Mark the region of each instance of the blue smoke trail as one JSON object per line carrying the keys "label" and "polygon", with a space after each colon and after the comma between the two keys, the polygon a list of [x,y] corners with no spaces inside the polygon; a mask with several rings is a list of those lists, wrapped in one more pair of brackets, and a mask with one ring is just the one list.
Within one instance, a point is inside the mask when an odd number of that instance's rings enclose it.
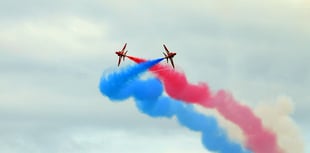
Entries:
{"label": "blue smoke trail", "polygon": [[99,87],[102,94],[108,96],[110,100],[123,100],[130,97],[134,97],[137,108],[142,112],[152,117],[164,117],[171,118],[175,115],[180,124],[188,128],[188,129],[202,133],[202,143],[208,150],[223,153],[250,153],[250,151],[244,148],[239,144],[230,140],[224,130],[220,128],[215,118],[196,112],[193,106],[170,98],[163,95],[163,87],[160,81],[155,78],[144,80],[139,79],[138,76],[152,66],[163,59],[157,59],[159,60],[150,61],[140,64],[128,67],[120,71],[105,75],[101,78]]}
{"label": "blue smoke trail", "polygon": [[151,67],[155,65],[164,59],[165,58],[161,58],[159,59],[151,60],[147,62],[144,62],[140,64],[133,66],[120,69],[120,71],[115,72],[101,78],[100,85],[101,87],[101,84],[104,84],[104,88],[100,88],[101,93],[103,93],[108,96],[111,100],[123,100],[127,98],[128,98],[130,92],[124,90],[128,90],[128,88],[124,88],[130,81],[135,79],[141,74],[146,71]]}

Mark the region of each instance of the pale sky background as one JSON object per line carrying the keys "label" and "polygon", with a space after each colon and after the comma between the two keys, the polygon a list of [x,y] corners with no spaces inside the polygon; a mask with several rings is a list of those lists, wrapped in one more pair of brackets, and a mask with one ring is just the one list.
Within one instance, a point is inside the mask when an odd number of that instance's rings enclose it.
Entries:
{"label": "pale sky background", "polygon": [[[170,50],[178,53],[175,59],[177,69],[185,72],[191,82],[207,82],[213,90],[226,89],[232,92],[236,99],[253,108],[265,101],[271,101],[279,96],[286,96],[292,99],[295,109],[291,116],[296,123],[306,144],[306,153],[310,153],[310,124],[309,120],[310,112],[310,18],[310,0],[270,0],[266,1],[256,0],[250,2],[246,0],[224,1],[201,0],[184,2],[173,0],[169,1],[161,0],[151,2],[135,0],[131,1],[109,0],[56,0],[52,1],[40,0],[0,0],[0,152],[11,153],[103,153],[185,153],[190,152],[207,153],[200,141],[200,134],[189,131],[174,120],[162,119],[154,119],[138,112],[131,100],[121,103],[112,103],[98,91],[98,83],[103,71],[116,69],[117,59],[114,52],[122,47],[126,41],[130,55],[151,58],[161,57],[163,51],[162,44],[166,44]],[[128,60],[121,66],[133,63]]]}

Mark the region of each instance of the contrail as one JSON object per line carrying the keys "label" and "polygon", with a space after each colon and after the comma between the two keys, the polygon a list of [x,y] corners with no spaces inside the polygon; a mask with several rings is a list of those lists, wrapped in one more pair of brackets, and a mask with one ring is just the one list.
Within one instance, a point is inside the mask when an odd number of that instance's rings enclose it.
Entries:
{"label": "contrail", "polygon": [[175,116],[180,124],[194,131],[201,132],[202,136],[202,142],[205,148],[211,151],[222,153],[250,153],[250,150],[243,148],[243,146],[229,139],[225,130],[220,128],[216,119],[210,116],[205,115],[196,111],[192,105],[173,99],[163,94],[163,84],[156,78],[151,78],[144,80],[139,79],[139,75],[146,71],[146,70],[162,60],[161,58],[156,60],[149,61],[139,64],[126,67],[118,71],[107,74],[105,74],[101,77],[99,87],[102,94],[106,96],[112,101],[124,100],[131,97],[134,98],[137,108],[143,113],[153,117],[162,117],[171,118]]}
{"label": "contrail", "polygon": [[[194,84],[189,83],[184,73],[179,72],[174,70],[169,66],[157,64],[153,67],[149,69],[153,74],[161,80],[168,95],[175,99],[183,101],[189,103],[194,103],[198,104],[207,108],[215,108],[223,117],[239,126],[239,127],[243,132],[246,137],[245,146],[256,153],[283,153],[283,150],[278,146],[277,139],[276,135],[269,130],[264,127],[260,118],[256,116],[250,108],[246,106],[241,104],[233,98],[231,94],[223,90],[213,93],[211,93],[210,89],[206,83]],[[143,62],[146,60],[135,57],[129,56],[127,57],[137,63]],[[158,71],[158,70],[168,69],[165,71]]]}

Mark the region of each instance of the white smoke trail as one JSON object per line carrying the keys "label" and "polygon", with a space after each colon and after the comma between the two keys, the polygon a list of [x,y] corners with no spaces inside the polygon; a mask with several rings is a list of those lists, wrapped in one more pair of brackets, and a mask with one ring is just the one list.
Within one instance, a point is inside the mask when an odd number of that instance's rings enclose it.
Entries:
{"label": "white smoke trail", "polygon": [[217,120],[220,126],[221,127],[222,127],[227,131],[228,137],[237,142],[242,143],[240,144],[245,144],[245,137],[242,132],[242,131],[237,125],[233,123],[228,120],[227,120],[219,113],[215,110],[211,109],[205,109],[205,108],[200,106],[196,106],[197,109],[201,112],[205,114],[214,116]]}
{"label": "white smoke trail", "polygon": [[299,129],[297,125],[290,115],[292,115],[294,111],[294,104],[290,98],[288,97],[278,97],[275,103],[270,104],[270,102],[267,106],[267,103],[262,104],[255,108],[255,113],[263,120],[263,124],[271,130],[275,132],[278,138],[278,143],[283,150],[287,153],[304,153],[304,142]]}
{"label": "white smoke trail", "polygon": [[[278,143],[281,149],[286,153],[304,153],[305,149],[304,148],[304,141],[301,135],[301,133],[297,125],[290,115],[292,115],[294,111],[294,104],[290,98],[282,96],[284,97],[279,97],[271,102],[265,102],[257,106],[254,110],[255,114],[262,119],[264,126],[272,131],[277,135]],[[201,107],[197,106],[200,109],[198,110],[207,114],[215,116],[218,120],[220,126],[226,129],[230,138],[244,144],[245,140],[245,137],[239,127],[222,117],[219,113],[213,110],[207,110]]]}

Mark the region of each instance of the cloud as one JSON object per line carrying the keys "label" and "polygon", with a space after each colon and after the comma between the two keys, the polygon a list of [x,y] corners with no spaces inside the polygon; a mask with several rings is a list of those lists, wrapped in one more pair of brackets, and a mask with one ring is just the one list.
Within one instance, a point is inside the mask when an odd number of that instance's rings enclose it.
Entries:
{"label": "cloud", "polygon": [[[186,73],[190,72],[189,79],[194,82],[207,81],[213,89],[225,88],[231,90],[236,97],[248,105],[256,106],[260,101],[277,97],[280,93],[292,97],[296,109],[293,117],[306,134],[308,127],[309,97],[307,92],[310,87],[308,64],[310,35],[309,3],[301,0],[269,1],[252,1],[238,0],[233,2],[219,1],[207,1],[201,0],[193,2],[168,1],[142,2],[137,0],[126,3],[119,1],[73,1],[69,0],[43,1],[32,0],[28,1],[13,0],[9,1],[1,0],[0,5],[0,69],[1,73],[0,80],[0,122],[10,124],[1,130],[1,135],[9,133],[0,140],[3,150],[9,152],[24,152],[31,147],[30,152],[47,152],[47,148],[55,147],[72,151],[70,147],[55,143],[63,139],[67,142],[68,146],[75,147],[76,143],[71,137],[82,135],[79,141],[80,145],[84,147],[88,144],[99,150],[101,140],[94,142],[85,138],[84,132],[91,130],[85,129],[76,133],[63,130],[72,126],[79,127],[84,125],[95,126],[103,124],[113,127],[123,127],[123,131],[130,132],[136,128],[146,130],[151,127],[165,129],[161,131],[154,130],[158,133],[178,126],[166,121],[160,122],[139,116],[132,104],[111,104],[98,93],[97,86],[102,71],[116,68],[115,63],[114,51],[121,48],[124,42],[128,42],[129,54],[149,58],[161,56],[163,42],[173,51],[178,52],[178,56],[175,60],[177,67],[182,68]],[[57,138],[53,138],[54,144],[38,145],[36,141],[31,139],[31,130],[19,131],[28,126],[39,127],[43,124],[61,127],[59,133],[55,132],[46,133],[45,140],[56,133]],[[190,146],[179,145],[180,140],[171,140],[178,146],[189,147],[189,152],[199,152],[195,149],[202,148],[196,136]],[[180,151],[176,147],[168,148],[155,146],[154,151],[171,153]],[[115,111],[125,112],[120,116],[115,116]],[[242,141],[242,136],[235,134],[236,139]],[[174,134],[175,137],[182,135],[184,131]],[[95,132],[89,135],[103,135]],[[282,106],[275,105],[280,111]],[[126,60],[124,64],[133,64]],[[167,135],[158,135],[158,139]],[[140,141],[152,141],[147,138]],[[117,152],[114,147],[110,152]],[[133,146],[132,150],[139,152]],[[61,151],[52,149],[53,152]],[[18,138],[18,134],[23,135]]]}
{"label": "cloud", "polygon": [[108,28],[104,23],[92,21],[87,19],[76,16],[59,16],[55,17],[49,17],[42,19],[36,19],[24,20],[12,22],[5,23],[0,26],[0,41],[2,46],[8,50],[17,54],[25,54],[29,55],[33,57],[43,58],[47,59],[53,57],[68,56],[72,56],[76,57],[93,55],[92,56],[100,54],[100,49],[104,48],[106,42],[104,40],[106,39]]}
{"label": "cloud", "polygon": [[[170,153],[177,153],[178,150],[174,149],[175,148],[185,151],[195,151],[199,153],[207,152],[200,146],[199,142],[198,135],[193,136],[186,131],[180,135],[171,128],[170,133],[157,133],[161,131],[140,131],[141,135],[137,135],[135,132],[131,132],[125,129],[115,129],[87,127],[58,129],[57,127],[39,127],[41,128],[24,129],[25,132],[16,132],[13,134],[8,135],[4,134],[1,135],[0,144],[1,150],[10,153],[17,153],[21,152],[30,153],[30,152],[35,153],[43,152],[52,153],[77,152],[82,153],[90,153],[109,152],[113,153],[126,152],[130,153],[134,152],[138,152],[165,153],[168,151]],[[161,139],[164,135],[165,139]]]}

